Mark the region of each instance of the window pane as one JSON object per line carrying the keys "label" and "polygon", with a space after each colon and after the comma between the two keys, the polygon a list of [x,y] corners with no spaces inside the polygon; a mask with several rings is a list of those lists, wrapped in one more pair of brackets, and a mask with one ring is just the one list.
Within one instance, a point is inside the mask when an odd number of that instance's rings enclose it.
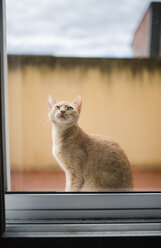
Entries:
{"label": "window pane", "polygon": [[[160,18],[160,3],[148,6],[149,1],[105,1],[85,0],[81,1],[49,0],[15,1],[7,0],[7,40],[8,62],[8,101],[9,125],[11,191],[65,191],[66,176],[60,162],[55,159],[52,154],[52,125],[48,115],[48,94],[52,94],[57,101],[73,101],[77,95],[82,95],[83,103],[78,125],[88,134],[93,133],[109,136],[121,145],[130,162],[133,176],[134,190],[148,190],[156,191],[161,189],[161,137],[160,133],[161,121],[161,62],[160,58],[161,54],[158,40],[160,29],[158,25],[160,19],[151,20],[152,13],[154,18]],[[102,180],[103,172],[109,172],[111,176],[110,180],[112,186],[113,167],[108,170],[102,166],[103,162],[100,162],[100,169],[92,170],[85,175],[80,185],[84,185],[91,172],[93,180]],[[100,155],[100,161],[104,161],[102,148],[94,152],[88,164],[92,167]],[[73,152],[73,143],[68,145],[68,157],[74,156],[76,167],[79,160],[79,151]],[[118,160],[115,149],[110,155],[111,164],[116,167]],[[114,169],[114,173],[117,173],[118,183],[127,175],[126,170],[118,176],[121,171]],[[85,166],[89,151],[81,159],[81,168]],[[65,107],[67,112],[73,111],[73,105]],[[79,183],[77,178],[80,174],[74,171],[75,179]],[[95,139],[89,146],[91,152]]]}

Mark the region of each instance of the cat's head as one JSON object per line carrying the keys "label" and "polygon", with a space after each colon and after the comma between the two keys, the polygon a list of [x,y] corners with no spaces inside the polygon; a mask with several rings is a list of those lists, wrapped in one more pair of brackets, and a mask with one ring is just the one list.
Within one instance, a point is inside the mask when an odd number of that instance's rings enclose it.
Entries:
{"label": "cat's head", "polygon": [[48,115],[50,120],[56,125],[65,127],[66,126],[70,126],[74,125],[78,121],[81,109],[82,104],[82,100],[81,96],[79,96],[72,102],[68,102],[64,101],[58,102],[50,95],[48,95],[49,113]]}

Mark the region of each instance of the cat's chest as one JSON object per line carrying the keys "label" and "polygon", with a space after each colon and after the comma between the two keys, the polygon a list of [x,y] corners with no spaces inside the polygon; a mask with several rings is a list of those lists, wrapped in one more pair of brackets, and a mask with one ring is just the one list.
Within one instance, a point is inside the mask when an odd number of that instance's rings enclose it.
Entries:
{"label": "cat's chest", "polygon": [[58,142],[54,140],[53,139],[52,152],[55,157],[60,159],[62,157],[62,153],[63,149],[62,148],[62,144],[61,144]]}
{"label": "cat's chest", "polygon": [[62,155],[62,150],[61,146],[57,144],[54,142],[53,141],[52,149],[52,153],[55,158],[60,166],[65,170],[66,168],[66,164],[65,160]]}
{"label": "cat's chest", "polygon": [[84,151],[84,147],[83,142],[80,142],[76,136],[72,135],[65,137],[60,136],[55,132],[53,132],[52,139],[53,143],[52,150],[53,157],[54,156],[61,167],[66,168],[73,168],[77,163],[79,164],[83,161],[84,163],[84,157],[87,157]]}
{"label": "cat's chest", "polygon": [[53,141],[52,151],[53,155],[56,159],[60,165],[62,168],[63,166],[63,168],[73,164],[74,159],[73,156],[73,151],[72,153],[73,149],[73,145],[69,145],[67,142],[62,144],[63,143],[56,142],[58,141]]}

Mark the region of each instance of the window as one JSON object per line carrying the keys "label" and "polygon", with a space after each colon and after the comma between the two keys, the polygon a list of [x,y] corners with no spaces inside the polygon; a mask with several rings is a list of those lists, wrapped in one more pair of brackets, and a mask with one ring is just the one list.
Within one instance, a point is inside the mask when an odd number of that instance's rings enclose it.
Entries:
{"label": "window", "polygon": [[[5,29],[5,1],[1,1],[1,36],[3,40],[1,38],[1,175],[2,180],[0,185],[2,193],[1,197],[2,221],[2,229],[3,237],[95,237],[120,237],[124,236],[128,237],[135,236],[150,236],[152,237],[161,235],[161,225],[160,221],[161,211],[161,195],[159,190],[149,191],[118,192],[92,193],[87,192],[81,193],[63,193],[58,190],[55,192],[40,191],[32,192],[28,189],[23,192],[9,191],[10,184],[9,183],[10,172],[9,151],[9,137],[8,133],[10,121],[7,116],[8,112],[6,68]],[[18,93],[22,92],[22,88],[18,90],[13,87],[9,94],[15,89],[17,97],[9,100],[16,105],[16,112],[10,111],[11,115],[17,113],[24,113],[26,118],[24,124],[19,127],[19,132],[23,132],[22,128],[29,125],[27,121],[30,112],[24,112],[20,107],[19,97]],[[23,143],[17,143],[12,149],[13,160],[22,161],[23,158],[19,152]],[[13,57],[13,55],[8,58],[11,63],[11,70],[17,70],[17,64],[21,62],[21,56]],[[22,58],[23,62],[27,63],[31,70],[30,62],[34,64],[34,60],[29,61],[31,57],[27,57]],[[28,91],[28,95],[24,96],[24,100],[30,101],[31,91]],[[66,64],[66,58],[58,59],[59,64]],[[24,140],[26,146],[28,143],[29,132]],[[70,66],[74,67],[77,59],[73,59]],[[42,62],[40,56],[37,60],[40,66]],[[102,65],[99,59],[95,59],[97,63]],[[20,134],[18,142],[22,142],[22,138]],[[24,180],[20,176],[17,180],[22,180],[22,185]],[[34,78],[41,76],[33,73]],[[43,70],[41,73],[42,76],[47,71]],[[12,71],[12,78],[16,77]],[[35,93],[33,97],[35,97],[37,91],[35,87]],[[19,119],[19,122],[24,121],[24,119]],[[15,132],[17,127],[15,124],[14,128]],[[38,106],[41,101],[37,101]],[[96,63],[91,65],[95,67]],[[30,107],[29,111],[33,110]],[[5,202],[5,210],[4,207],[4,200]],[[40,110],[44,107],[41,106]]]}
{"label": "window", "polygon": [[[93,5],[91,1],[81,1],[78,6],[73,0],[63,1],[31,1],[32,8],[26,6],[27,2],[6,0],[6,6],[7,25],[8,83],[6,90],[6,123],[8,131],[6,132],[7,150],[7,175],[8,191],[51,191],[62,192],[65,188],[65,174],[52,155],[51,124],[48,119],[48,106],[47,97],[50,92],[58,101],[65,99],[70,101],[81,93],[83,97],[83,108],[81,112],[79,122],[81,127],[88,133],[97,133],[111,137],[121,145],[127,154],[132,165],[134,184],[134,191],[161,191],[161,154],[160,150],[161,140],[159,135],[161,122],[160,115],[160,101],[161,97],[160,84],[160,60],[154,59],[132,59],[132,50],[129,44],[133,37],[134,56],[149,56],[147,43],[151,43],[145,32],[142,21],[136,33],[133,32],[137,25],[137,19],[127,25],[122,17],[124,16],[128,20],[130,14],[136,16],[135,12],[138,10],[138,6],[128,2],[119,9],[116,1],[112,4],[105,1]],[[142,15],[145,8],[149,10],[145,16],[147,29],[150,29],[150,11],[155,12],[155,3],[151,10],[142,3],[139,3],[140,11],[137,18]],[[146,48],[145,54],[138,54],[141,49],[141,44],[137,41],[142,33],[144,42],[143,48]],[[114,19],[115,25],[110,14],[114,8],[117,13]],[[29,9],[23,14],[23,8]],[[150,82],[153,76],[153,83]],[[87,7],[91,4],[92,8]],[[120,15],[121,22],[118,18]]]}

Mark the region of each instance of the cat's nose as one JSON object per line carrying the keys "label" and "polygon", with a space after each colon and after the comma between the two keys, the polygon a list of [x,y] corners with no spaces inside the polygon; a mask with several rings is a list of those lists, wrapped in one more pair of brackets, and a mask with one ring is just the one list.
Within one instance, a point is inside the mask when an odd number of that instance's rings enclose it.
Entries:
{"label": "cat's nose", "polygon": [[67,111],[64,110],[59,111],[63,114]]}

